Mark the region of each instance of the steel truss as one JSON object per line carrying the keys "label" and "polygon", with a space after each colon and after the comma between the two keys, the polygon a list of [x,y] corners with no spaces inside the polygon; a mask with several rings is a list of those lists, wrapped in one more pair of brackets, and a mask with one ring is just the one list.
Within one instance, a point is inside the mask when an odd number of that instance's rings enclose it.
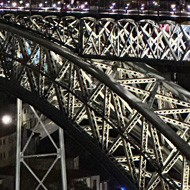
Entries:
{"label": "steel truss", "polygon": [[12,14],[1,15],[2,18],[14,23],[15,23],[39,32],[43,34],[47,37],[52,38],[58,43],[70,48],[81,55],[85,56],[116,57],[129,59],[130,58],[143,58],[159,60],[182,61],[190,61],[190,46],[189,42],[190,38],[190,27],[189,23],[178,23],[168,20],[157,22],[149,19],[137,21],[130,19],[115,20],[111,18],[105,18],[97,19],[90,17],[86,17],[79,19],[75,17],[71,16],[60,17],[53,15],[43,17],[42,15],[24,16],[16,16]]}
{"label": "steel truss", "polygon": [[[62,125],[66,132],[73,128],[76,132],[80,130],[86,135],[92,139],[97,148],[89,150],[95,155],[97,159],[101,156],[95,153],[101,150],[120,170],[120,172],[126,176],[130,176],[128,179],[139,189],[154,189],[158,188],[167,189],[189,189],[189,170],[190,150],[189,143],[190,111],[190,93],[173,83],[166,80],[158,73],[153,69],[145,64],[141,63],[141,66],[131,62],[84,60],[67,49],[56,44],[35,33],[6,24],[0,23],[0,60],[1,75],[6,81],[17,85],[26,91],[41,97],[41,102],[46,101],[57,109],[62,116],[66,115],[73,124],[70,127]],[[2,88],[6,89],[14,94],[14,90],[8,89],[5,84]],[[45,113],[46,111],[42,106],[41,110]],[[53,117],[54,113],[47,113]],[[34,106],[39,106],[33,101]],[[84,139],[78,139],[82,143]],[[58,124],[61,117],[57,120]],[[110,170],[115,178],[114,173]]]}
{"label": "steel truss", "polygon": [[[27,118],[24,118],[24,109],[22,106],[22,101],[19,99],[17,99],[17,130],[16,165],[16,173],[15,190],[19,190],[23,188],[21,182],[23,176],[21,176],[22,164],[26,168],[31,175],[36,181],[36,185],[35,190],[42,189],[40,188],[47,190],[48,188],[46,184],[48,177],[52,171],[60,160],[60,168],[61,172],[60,174],[62,181],[62,185],[60,181],[60,183],[63,190],[67,190],[66,168],[65,159],[64,138],[63,129],[59,128],[59,145],[56,144],[55,140],[51,137],[52,129],[48,131],[48,126],[54,127],[54,130],[57,130],[57,126],[50,121],[31,106],[25,106],[25,110],[31,114],[27,114]],[[32,141],[35,134],[39,133],[43,138],[47,137],[55,151],[50,153],[37,153],[33,150],[31,150],[30,145]],[[49,157],[52,159],[51,163],[45,168],[33,168],[35,165],[31,166],[31,163],[38,159],[42,166],[45,158],[47,163]],[[23,128],[31,131],[29,138],[23,137]],[[41,178],[39,175],[40,174],[35,171],[39,169],[43,170],[45,169],[47,170]],[[33,125],[27,126],[27,123],[31,123],[32,121]],[[26,173],[22,174],[26,176]],[[31,183],[30,186],[34,186]]]}

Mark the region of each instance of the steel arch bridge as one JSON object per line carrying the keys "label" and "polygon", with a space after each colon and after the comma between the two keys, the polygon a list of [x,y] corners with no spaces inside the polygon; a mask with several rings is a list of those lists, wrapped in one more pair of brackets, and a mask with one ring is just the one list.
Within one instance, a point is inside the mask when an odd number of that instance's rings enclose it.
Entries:
{"label": "steel arch bridge", "polygon": [[190,93],[173,83],[164,79],[159,73],[152,68],[142,63],[141,66],[128,61],[108,61],[89,59],[85,60],[74,53],[56,40],[51,39],[46,36],[14,24],[14,25],[1,20],[0,27],[0,60],[1,75],[0,82],[1,88],[13,94],[32,105],[51,119],[79,142],[96,157],[119,183],[128,186],[132,189],[154,189],[158,188],[167,189],[189,189],[189,170],[190,150],[189,143]]}

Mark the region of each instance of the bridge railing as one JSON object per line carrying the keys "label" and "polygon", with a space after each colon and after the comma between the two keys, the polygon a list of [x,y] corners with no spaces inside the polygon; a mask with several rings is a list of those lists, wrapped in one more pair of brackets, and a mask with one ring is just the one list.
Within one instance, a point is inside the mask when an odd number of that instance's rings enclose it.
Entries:
{"label": "bridge railing", "polygon": [[44,16],[40,15],[24,16],[16,16],[12,14],[4,14],[2,18],[31,29],[43,34],[50,39],[56,40],[60,45],[64,45],[80,55],[85,57],[98,58],[107,58],[111,59],[120,58],[127,60],[133,58],[151,60],[161,60],[178,62],[189,61],[190,59],[190,46],[189,42],[190,38],[190,25],[188,22],[184,23],[177,23],[173,21],[166,20],[158,22],[148,19],[136,21],[132,19],[127,19],[127,18],[116,20],[112,18],[104,18],[98,19],[90,17],[77,18],[73,16],[69,16],[59,17],[55,15]]}
{"label": "bridge railing", "polygon": [[144,58],[162,60],[184,61],[188,61],[190,56],[189,51],[189,40],[190,28],[188,24],[178,24],[174,22],[170,21],[155,22],[155,21],[149,19],[145,20],[141,20],[137,22],[133,20],[129,19],[122,19],[118,20],[108,19],[104,19],[94,20],[90,18],[84,18],[80,20],[81,26],[80,32],[82,36],[81,39],[81,50],[83,55],[106,56],[112,56],[120,58],[122,57],[129,58]]}

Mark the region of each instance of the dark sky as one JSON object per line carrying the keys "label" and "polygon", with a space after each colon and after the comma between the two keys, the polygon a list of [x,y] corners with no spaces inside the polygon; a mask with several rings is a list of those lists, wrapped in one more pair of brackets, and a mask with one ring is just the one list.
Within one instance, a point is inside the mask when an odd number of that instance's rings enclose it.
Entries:
{"label": "dark sky", "polygon": [[10,133],[11,133],[16,130],[16,128],[14,124],[9,125],[7,126],[3,124],[2,125],[1,119],[3,115],[8,114],[12,115],[16,114],[14,112],[16,108],[16,98],[13,96],[2,91],[0,91],[0,137],[4,136]]}

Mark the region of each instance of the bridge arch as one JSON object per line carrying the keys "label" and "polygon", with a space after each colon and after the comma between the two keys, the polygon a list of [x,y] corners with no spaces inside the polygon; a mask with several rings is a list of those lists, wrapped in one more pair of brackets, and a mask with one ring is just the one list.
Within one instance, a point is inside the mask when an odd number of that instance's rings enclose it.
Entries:
{"label": "bridge arch", "polygon": [[[116,63],[85,61],[70,51],[54,42],[49,41],[43,36],[17,26],[8,24],[4,22],[0,23],[1,65],[1,77],[0,82],[2,89],[10,92],[37,108],[69,133],[76,137],[98,160],[103,161],[103,164],[120,183],[128,185],[134,190],[136,185],[140,188],[155,188],[159,183],[163,186],[170,186],[174,189],[189,185],[188,179],[181,183],[179,179],[172,178],[169,173],[172,167],[176,172],[181,169],[184,173],[188,166],[186,159],[190,158],[190,149],[188,144],[189,110],[190,105],[189,100],[190,94],[178,86],[167,81],[151,68],[143,64],[140,67],[132,63]],[[181,167],[182,163],[187,166]],[[162,142],[160,138],[165,138]],[[155,172],[151,172],[153,167]],[[128,75],[132,78],[127,79]]]}

